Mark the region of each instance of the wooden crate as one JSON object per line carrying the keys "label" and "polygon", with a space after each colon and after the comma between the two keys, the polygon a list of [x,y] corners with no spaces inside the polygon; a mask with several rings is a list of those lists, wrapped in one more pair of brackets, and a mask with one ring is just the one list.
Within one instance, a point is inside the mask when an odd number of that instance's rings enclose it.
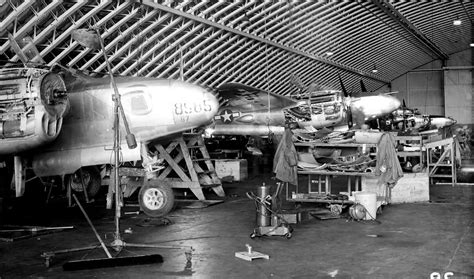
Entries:
{"label": "wooden crate", "polygon": [[[427,172],[421,172],[419,173],[404,173],[404,175],[391,190],[391,196],[390,203],[401,203],[424,202],[429,202],[429,178]],[[385,185],[380,185],[377,183],[378,177],[362,177],[362,191],[376,192],[378,196],[386,196]]]}
{"label": "wooden crate", "polygon": [[215,162],[215,170],[218,177],[222,179],[224,177],[228,176],[232,176],[235,181],[242,181],[248,178],[248,174],[247,161],[246,159],[216,159]]}

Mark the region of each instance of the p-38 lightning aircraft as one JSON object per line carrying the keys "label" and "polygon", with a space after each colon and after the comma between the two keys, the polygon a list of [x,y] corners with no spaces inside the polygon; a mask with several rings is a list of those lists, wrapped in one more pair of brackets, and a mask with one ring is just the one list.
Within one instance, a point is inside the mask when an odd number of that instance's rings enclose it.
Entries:
{"label": "p-38 lightning aircraft", "polygon": [[394,128],[399,128],[405,130],[406,128],[422,130],[437,129],[452,126],[458,122],[453,118],[440,115],[432,115],[422,114],[416,109],[412,109],[407,107],[403,99],[402,106],[398,109],[394,111],[386,121],[390,124],[394,126]]}
{"label": "p-38 lightning aircraft", "polygon": [[264,136],[270,134],[283,134],[285,123],[291,122],[296,123],[300,128],[311,127],[317,129],[341,125],[345,121],[350,122],[348,127],[352,127],[352,114],[362,115],[363,121],[374,119],[390,113],[400,106],[400,101],[392,96],[383,94],[374,96],[354,97],[349,96],[343,86],[343,91],[330,90],[310,92],[298,100],[271,93],[238,83],[225,83],[217,89],[217,93],[223,100],[219,113],[215,117],[213,126],[208,131],[218,135],[241,135]]}
{"label": "p-38 lightning aircraft", "polygon": [[233,82],[226,83],[217,88],[217,92],[222,101],[221,107],[218,114],[214,118],[214,123],[211,127],[207,129],[208,133],[219,135],[238,135],[265,136],[271,134],[282,134],[284,131],[285,117],[284,110],[301,104],[303,103],[294,100],[287,97],[260,90],[253,87],[238,83]]}
{"label": "p-38 lightning aircraft", "polygon": [[[85,186],[91,196],[97,192],[101,184],[100,166],[109,166],[113,159],[114,134],[112,130],[114,119],[114,103],[110,77],[91,77],[78,72],[61,70],[57,72],[25,65],[21,67],[3,66],[0,72],[0,104],[9,113],[1,112],[3,137],[0,141],[0,154],[10,154],[15,156],[15,184],[18,197],[24,190],[25,169],[31,169],[36,177],[66,176],[65,182],[70,183],[71,189],[80,191]],[[121,162],[149,160],[149,147],[157,141],[209,123],[217,112],[219,105],[213,93],[199,86],[182,81],[140,77],[123,77],[114,77],[131,133],[135,135],[139,148],[129,149],[125,143],[125,129],[122,121],[120,125],[120,136]],[[172,189],[158,183],[147,183],[140,192],[139,198],[148,197],[148,201],[140,202],[141,208],[155,216],[163,216],[172,209],[174,200]],[[69,110],[64,114],[63,106],[68,101]],[[30,133],[41,140],[31,140]]]}

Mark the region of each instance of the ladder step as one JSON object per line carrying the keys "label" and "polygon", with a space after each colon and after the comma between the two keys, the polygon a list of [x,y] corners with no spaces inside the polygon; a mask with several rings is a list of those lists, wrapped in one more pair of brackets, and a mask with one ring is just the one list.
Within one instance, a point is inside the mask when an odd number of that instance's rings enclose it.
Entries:
{"label": "ladder step", "polygon": [[196,162],[197,161],[208,161],[215,160],[217,159],[205,158],[201,158],[197,159],[193,159],[191,160]]}
{"label": "ladder step", "polygon": [[205,171],[197,172],[198,176],[200,174],[212,174],[216,172],[214,171],[210,171],[209,170]]}
{"label": "ladder step", "polygon": [[439,164],[429,164],[430,167],[437,166],[451,166],[449,167],[453,166],[453,164],[441,163]]}
{"label": "ladder step", "polygon": [[204,188],[209,188],[222,186],[222,184],[201,184],[201,187]]}
{"label": "ladder step", "polygon": [[428,176],[431,178],[435,177],[436,179],[436,177],[441,178],[449,178],[454,176],[452,175],[445,175],[439,174],[436,174]]}
{"label": "ladder step", "polygon": [[201,148],[206,146],[204,145],[196,145],[192,146],[186,146],[189,148]]}

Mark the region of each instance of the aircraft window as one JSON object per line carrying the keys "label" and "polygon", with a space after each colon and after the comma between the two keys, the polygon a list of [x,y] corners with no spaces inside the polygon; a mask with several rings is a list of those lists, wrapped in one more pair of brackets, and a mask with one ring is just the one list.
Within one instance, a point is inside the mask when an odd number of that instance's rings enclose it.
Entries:
{"label": "aircraft window", "polygon": [[124,108],[125,109],[136,115],[142,115],[147,114],[151,111],[151,107],[148,105],[151,104],[151,98],[141,90],[131,92],[127,93],[122,96],[122,100]]}

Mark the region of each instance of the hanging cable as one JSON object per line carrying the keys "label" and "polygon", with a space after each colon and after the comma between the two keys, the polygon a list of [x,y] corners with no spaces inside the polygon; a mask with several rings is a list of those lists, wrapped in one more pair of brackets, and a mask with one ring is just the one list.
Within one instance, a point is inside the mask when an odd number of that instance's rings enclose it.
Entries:
{"label": "hanging cable", "polygon": [[[270,128],[271,110],[270,94],[269,90],[268,77],[268,70],[269,72],[268,65],[268,43],[265,43],[265,89],[267,93],[267,106],[268,106],[266,119],[268,131],[268,139],[272,139],[272,132]],[[265,18],[264,25],[265,23],[264,30],[264,37],[267,38],[267,31],[268,33],[267,27],[268,11],[265,11]]]}

